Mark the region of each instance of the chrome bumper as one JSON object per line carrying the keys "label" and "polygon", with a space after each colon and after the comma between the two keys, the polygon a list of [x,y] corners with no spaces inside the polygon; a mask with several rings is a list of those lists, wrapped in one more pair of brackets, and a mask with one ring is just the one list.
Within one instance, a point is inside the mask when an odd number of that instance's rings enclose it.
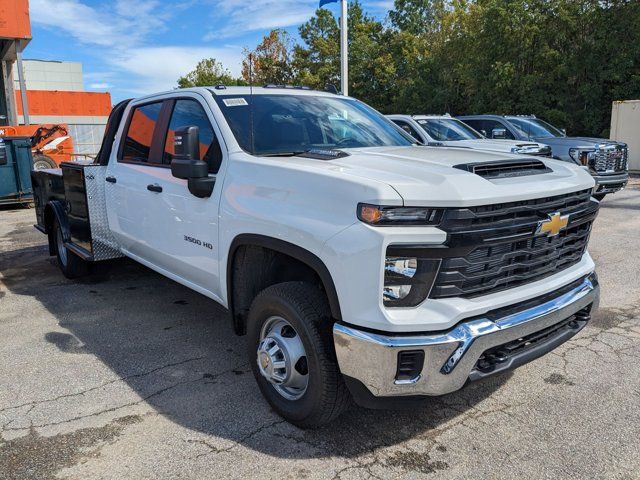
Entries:
{"label": "chrome bumper", "polygon": [[624,172],[604,175],[594,172],[592,173],[597,185],[596,193],[613,193],[622,189],[626,186],[629,178],[628,172]]}
{"label": "chrome bumper", "polygon": [[[479,359],[487,350],[522,338],[553,326],[591,305],[593,311],[597,306],[599,299],[599,287],[594,274],[581,280],[578,285],[559,295],[534,306],[525,305],[521,311],[512,311],[499,318],[482,317],[461,323],[448,332],[420,335],[393,336],[367,332],[336,323],[333,329],[337,358],[342,374],[360,381],[375,397],[427,395],[440,395],[459,390],[468,380],[486,376],[477,370],[476,365]],[[413,380],[395,381],[399,351],[422,350],[425,354],[423,371]],[[553,348],[568,338],[560,338],[548,348]]]}

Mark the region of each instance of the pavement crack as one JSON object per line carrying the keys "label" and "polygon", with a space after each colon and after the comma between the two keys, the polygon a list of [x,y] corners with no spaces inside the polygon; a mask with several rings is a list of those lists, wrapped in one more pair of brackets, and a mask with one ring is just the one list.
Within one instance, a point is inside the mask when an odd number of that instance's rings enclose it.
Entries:
{"label": "pavement crack", "polygon": [[[175,383],[145,396],[138,400],[131,402],[84,415],[77,416],[56,422],[52,422],[40,424],[33,424],[32,420],[29,428],[41,428],[65,424],[84,419],[101,415],[107,413],[115,412],[124,408],[132,407],[140,404],[152,398],[159,396],[166,392],[184,385],[195,383],[203,380],[204,376],[201,375],[196,378]],[[240,367],[234,366],[226,370],[212,376],[210,374],[208,378],[217,378],[230,372]],[[15,427],[13,428],[5,428],[5,431],[20,431],[28,429],[24,427]],[[187,363],[185,361],[179,363]],[[137,375],[142,377],[142,374]]]}
{"label": "pavement crack", "polygon": [[287,422],[283,419],[278,419],[278,420],[265,424],[250,432],[239,439],[232,442],[232,444],[224,448],[219,448],[211,444],[205,440],[197,439],[190,439],[186,442],[202,444],[207,447],[210,451],[196,455],[196,459],[204,457],[209,455],[228,452],[242,445],[247,441],[264,431],[269,429],[275,426]]}
{"label": "pavement crack", "polygon": [[28,402],[19,405],[11,406],[0,409],[0,413],[25,407],[30,406],[30,410],[25,413],[25,415],[38,405],[55,402],[62,399],[85,395],[85,394],[105,387],[118,382],[125,381],[136,378],[140,378],[157,372],[167,368],[181,365],[206,358],[206,356],[200,356],[160,366],[145,372],[139,373],[117,378],[93,387],[77,392],[59,395],[53,398]]}

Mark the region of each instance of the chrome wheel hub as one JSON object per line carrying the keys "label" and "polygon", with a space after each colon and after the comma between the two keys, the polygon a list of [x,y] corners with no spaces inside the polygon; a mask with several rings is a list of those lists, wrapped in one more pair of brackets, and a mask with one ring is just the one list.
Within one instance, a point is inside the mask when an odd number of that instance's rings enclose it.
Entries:
{"label": "chrome wheel hub", "polygon": [[262,327],[259,344],[257,350],[257,365],[262,376],[273,385],[275,390],[287,400],[296,400],[302,397],[306,391],[308,384],[308,371],[306,353],[301,339],[293,327],[284,319],[280,317],[270,317]]}

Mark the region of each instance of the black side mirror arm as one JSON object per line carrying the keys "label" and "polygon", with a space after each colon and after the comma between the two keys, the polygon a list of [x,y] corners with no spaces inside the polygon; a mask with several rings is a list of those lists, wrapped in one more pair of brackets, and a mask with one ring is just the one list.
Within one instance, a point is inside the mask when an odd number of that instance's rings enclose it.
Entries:
{"label": "black side mirror arm", "polygon": [[190,193],[199,198],[203,198],[210,197],[213,191],[215,184],[215,178],[207,176],[208,177],[194,178],[188,178],[188,188]]}

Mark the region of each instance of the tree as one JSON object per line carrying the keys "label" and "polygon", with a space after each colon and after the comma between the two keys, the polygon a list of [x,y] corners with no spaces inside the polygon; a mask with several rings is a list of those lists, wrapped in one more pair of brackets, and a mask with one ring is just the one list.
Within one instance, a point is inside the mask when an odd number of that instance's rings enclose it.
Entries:
{"label": "tree", "polygon": [[[388,47],[393,32],[385,28],[382,23],[365,14],[358,0],[349,3],[348,9],[349,79],[350,94],[378,108],[387,105],[395,84],[395,65]],[[297,75],[297,83],[317,89],[323,89],[330,84],[338,87],[340,83],[340,32],[337,20],[328,9],[318,9],[313,17],[299,27],[299,33],[304,45],[297,45],[294,50],[293,64]]]}
{"label": "tree", "polygon": [[299,84],[323,90],[327,84],[339,85],[339,57],[340,53],[338,25],[330,10],[325,9],[317,9],[314,16],[299,27],[299,33],[304,45],[296,45],[294,49],[293,65],[297,73],[297,80]]}
{"label": "tree", "polygon": [[397,28],[415,35],[433,32],[438,30],[441,24],[442,18],[445,12],[446,4],[446,0],[394,0],[394,9],[389,12],[389,17],[393,25]]}
{"label": "tree", "polygon": [[276,29],[271,31],[268,35],[264,36],[262,42],[252,51],[244,49],[244,59],[242,63],[242,76],[245,82],[261,85],[269,84],[286,85],[291,83],[293,79],[293,68],[291,63],[290,54],[292,47],[292,43],[288,33],[284,30]]}
{"label": "tree", "polygon": [[[608,135],[612,100],[640,99],[640,0],[395,0],[388,25],[368,16],[357,0],[349,2],[349,88],[352,95],[386,113],[533,113],[577,135]],[[284,31],[276,30],[267,35],[252,54],[255,83],[293,83],[323,90],[327,84],[340,85],[340,51],[338,22],[329,9],[318,9],[310,19],[299,27],[300,44],[294,45]],[[216,77],[230,74],[211,58],[212,68],[199,64],[200,70],[213,70]],[[183,79],[188,84],[196,84],[198,68]],[[205,84],[230,83],[226,80],[206,79]],[[248,61],[245,57],[243,76],[248,79]]]}
{"label": "tree", "polygon": [[239,84],[239,80],[234,78],[229,70],[228,70],[219,62],[213,58],[208,58],[200,61],[195,68],[184,76],[179,78],[177,84],[181,88],[200,86],[210,86],[222,84],[225,85],[235,85]]}

